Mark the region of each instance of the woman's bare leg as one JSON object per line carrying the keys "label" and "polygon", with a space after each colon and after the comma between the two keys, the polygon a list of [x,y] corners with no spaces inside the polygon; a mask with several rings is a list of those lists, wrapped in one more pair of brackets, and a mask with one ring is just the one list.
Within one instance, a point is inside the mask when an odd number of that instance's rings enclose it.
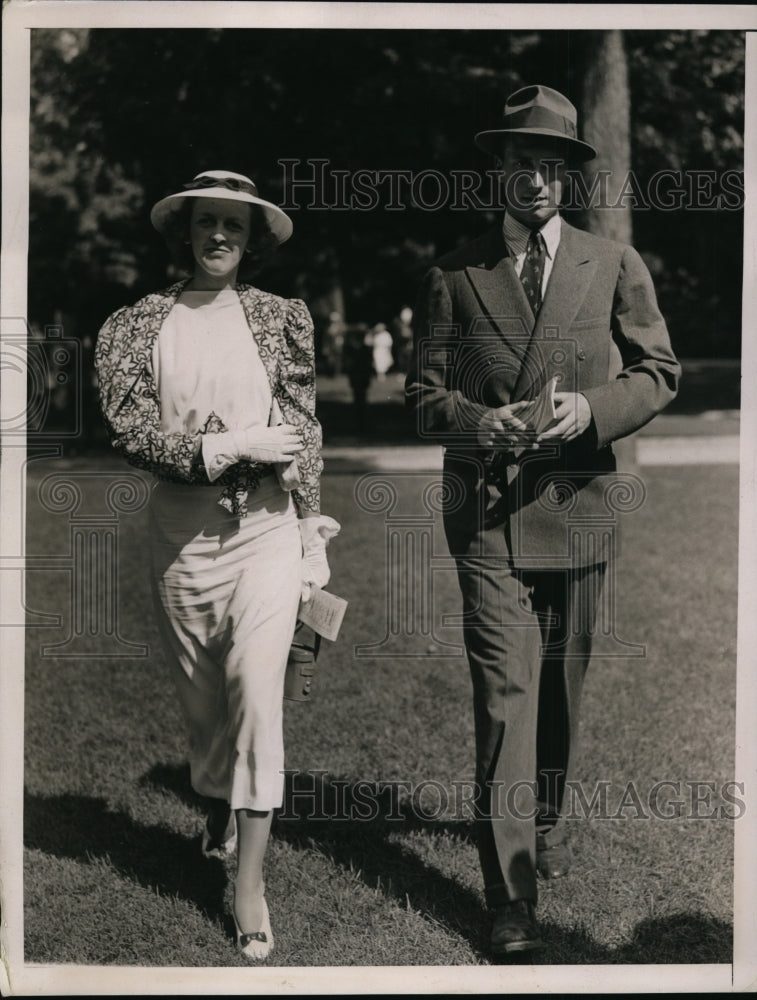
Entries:
{"label": "woman's bare leg", "polygon": [[263,895],[264,891],[263,870],[263,862],[268,842],[273,814],[272,810],[265,812],[244,809],[236,810],[238,837],[238,862],[235,883],[235,907],[236,919],[243,933],[253,933],[261,929],[263,921]]}

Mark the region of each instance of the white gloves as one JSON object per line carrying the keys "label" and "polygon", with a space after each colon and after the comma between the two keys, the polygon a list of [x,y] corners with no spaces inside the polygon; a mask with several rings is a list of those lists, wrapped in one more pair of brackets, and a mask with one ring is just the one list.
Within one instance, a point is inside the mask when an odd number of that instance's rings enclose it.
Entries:
{"label": "white gloves", "polygon": [[228,431],[202,435],[202,456],[209,480],[213,482],[230,466],[243,459],[264,463],[289,463],[304,446],[294,425],[280,424],[275,426],[258,425],[244,430]]}
{"label": "white gloves", "polygon": [[323,515],[303,518],[298,521],[301,535],[303,550],[302,581],[302,601],[310,600],[312,587],[323,588],[330,580],[330,571],[326,555],[326,549],[329,539],[335,536],[341,530],[341,525],[333,518]]}

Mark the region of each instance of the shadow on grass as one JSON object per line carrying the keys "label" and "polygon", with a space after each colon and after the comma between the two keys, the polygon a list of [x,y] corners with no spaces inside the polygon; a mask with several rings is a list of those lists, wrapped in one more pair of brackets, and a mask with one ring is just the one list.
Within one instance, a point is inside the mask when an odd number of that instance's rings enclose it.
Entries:
{"label": "shadow on grass", "polygon": [[170,792],[187,805],[203,813],[206,802],[203,796],[193,790],[191,784],[189,763],[181,764],[158,764],[152,767],[149,772],[140,779],[141,786]]}
{"label": "shadow on grass", "polygon": [[658,918],[650,918],[640,921],[634,929],[632,940],[621,947],[611,948],[598,943],[584,931],[566,931],[565,927],[548,921],[540,923],[541,935],[546,947],[531,960],[538,965],[631,964],[729,964],[732,960],[733,939],[731,926],[708,915],[693,913],[674,913]]}
{"label": "shadow on grass", "polygon": [[[392,834],[420,830],[435,836],[445,835],[468,841],[473,837],[472,824],[461,821],[424,821],[406,804],[393,801],[390,787],[380,787],[366,798],[365,790],[349,781],[324,780],[320,772],[286,774],[284,806],[274,821],[272,836],[302,850],[316,848],[345,869],[358,869],[365,884],[430,917],[454,933],[468,940],[474,949],[485,954],[485,917],[479,896],[425,863],[409,848],[391,840]],[[143,783],[169,791],[192,807],[203,801],[190,787],[188,766],[157,765],[144,777]]]}
{"label": "shadow on grass", "polygon": [[[320,772],[287,774],[285,804],[274,826],[274,836],[300,848],[318,849],[343,868],[357,872],[365,884],[404,905],[408,905],[454,934],[462,936],[480,957],[488,956],[488,924],[480,896],[424,861],[411,848],[393,840],[394,835],[418,832],[430,838],[445,837],[464,842],[475,842],[473,821],[427,819],[407,801],[399,803],[389,787],[358,785],[346,780],[323,780]],[[539,925],[546,947],[543,952],[506,960],[506,964],[613,964],[726,963],[732,960],[732,928],[708,915],[682,913],[638,922],[631,943],[615,949],[604,946],[582,931],[566,931],[565,926],[548,921]]]}
{"label": "shadow on grass", "polygon": [[483,955],[486,943],[486,923],[480,897],[420,858],[411,848],[392,839],[394,835],[420,831],[430,837],[445,836],[468,842],[473,838],[472,822],[451,820],[424,820],[408,803],[398,802],[396,793],[389,785],[360,783],[337,779],[323,780],[320,772],[287,773],[284,805],[274,824],[273,836],[297,848],[316,848],[341,867],[356,872],[366,885],[434,920],[438,924],[467,940],[473,949]]}
{"label": "shadow on grass", "polygon": [[[273,837],[298,849],[317,850],[337,865],[357,875],[368,886],[466,940],[477,955],[486,960],[488,927],[481,897],[421,858],[413,849],[393,838],[418,833],[430,839],[445,837],[465,844],[474,841],[472,821],[426,819],[408,803],[398,801],[391,787],[335,779],[323,780],[322,772],[288,773],[284,805],[273,826]],[[25,796],[25,845],[54,856],[87,862],[96,857],[106,858],[119,873],[143,886],[188,900],[209,919],[228,924],[223,903],[226,874],[222,862],[202,857],[197,838],[188,839],[163,827],[140,825],[123,812],[110,810],[103,800],[79,795]],[[707,914],[677,913],[638,922],[631,942],[618,948],[607,948],[582,930],[571,930],[551,921],[541,921],[540,928],[545,950],[506,960],[501,964],[626,964],[729,963],[732,957],[732,928]],[[203,802],[190,787],[187,766],[158,765],[141,780],[143,784],[167,790],[195,808]]]}
{"label": "shadow on grass", "polygon": [[84,862],[103,857],[122,875],[147,888],[159,888],[162,893],[178,896],[196,905],[201,912],[211,920],[226,921],[223,902],[226,878],[222,861],[206,858],[201,854],[198,838],[187,838],[161,826],[147,826],[137,823],[126,813],[110,810],[104,800],[80,795],[67,794],[49,797],[26,794],[24,808],[24,842],[27,847],[40,850],[50,855]]}
{"label": "shadow on grass", "polygon": [[[286,773],[284,806],[274,821],[272,836],[298,849],[316,849],[348,872],[357,872],[363,883],[403,906],[407,905],[451,932],[465,939],[480,958],[488,958],[488,923],[481,896],[426,862],[411,848],[394,837],[416,833],[431,839],[443,837],[469,845],[476,843],[473,821],[427,818],[408,801],[398,801],[395,786],[352,781],[314,771]],[[706,914],[682,913],[639,921],[629,944],[613,949],[599,943],[583,930],[567,931],[564,925],[542,920],[539,927],[547,948],[524,959],[505,959],[507,964],[618,964],[730,963],[733,943],[731,926]],[[190,787],[188,766],[158,765],[143,779],[145,783],[171,792],[193,807],[203,802]]]}

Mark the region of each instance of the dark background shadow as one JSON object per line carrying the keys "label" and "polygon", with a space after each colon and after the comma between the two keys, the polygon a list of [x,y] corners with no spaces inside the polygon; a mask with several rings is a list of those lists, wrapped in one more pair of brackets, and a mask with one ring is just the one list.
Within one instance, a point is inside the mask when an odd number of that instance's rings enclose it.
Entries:
{"label": "dark background shadow", "polygon": [[[374,398],[367,404],[365,419],[361,433],[357,433],[354,407],[346,383],[342,392],[335,391],[336,384],[328,379],[319,379],[319,393],[317,401],[317,415],[322,425],[325,445],[337,445],[348,442],[364,443],[369,446],[382,444],[411,445],[420,443],[416,428],[416,417],[406,409],[403,396],[402,377],[394,373],[385,384],[384,398],[376,399],[379,389],[374,385]],[[741,368],[739,360],[684,360],[682,361],[683,371],[678,395],[664,411],[666,417],[697,416],[709,411],[738,411],[740,406]],[[701,430],[692,426],[691,433]]]}

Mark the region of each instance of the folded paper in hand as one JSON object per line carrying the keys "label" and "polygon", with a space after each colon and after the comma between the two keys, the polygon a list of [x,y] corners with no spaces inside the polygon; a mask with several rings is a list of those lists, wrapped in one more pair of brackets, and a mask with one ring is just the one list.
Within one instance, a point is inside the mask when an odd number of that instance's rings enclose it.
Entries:
{"label": "folded paper in hand", "polygon": [[556,411],[554,395],[557,383],[557,378],[553,377],[547,383],[540,393],[533,399],[529,401],[527,406],[515,414],[517,418],[525,423],[528,431],[538,435],[550,427],[556,419]]}
{"label": "folded paper in hand", "polygon": [[299,620],[307,625],[317,633],[330,641],[335,641],[338,635],[348,603],[345,599],[339,597],[312,586],[310,599],[305,602],[301,601],[298,613]]}

